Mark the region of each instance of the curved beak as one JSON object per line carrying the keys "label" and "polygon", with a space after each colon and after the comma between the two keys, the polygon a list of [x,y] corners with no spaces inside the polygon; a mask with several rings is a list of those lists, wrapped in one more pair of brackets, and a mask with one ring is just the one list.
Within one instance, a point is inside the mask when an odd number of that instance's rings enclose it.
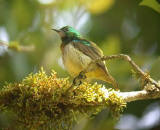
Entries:
{"label": "curved beak", "polygon": [[61,30],[55,29],[51,29],[57,32],[60,36],[61,38],[65,37],[65,33]]}

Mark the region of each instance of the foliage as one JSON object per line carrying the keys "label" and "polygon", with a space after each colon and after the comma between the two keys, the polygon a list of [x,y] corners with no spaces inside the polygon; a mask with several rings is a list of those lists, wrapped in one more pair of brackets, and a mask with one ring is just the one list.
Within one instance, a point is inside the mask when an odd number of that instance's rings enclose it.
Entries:
{"label": "foliage", "polygon": [[86,7],[90,12],[94,14],[98,14],[102,13],[107,10],[109,10],[112,6],[114,4],[115,0],[106,0],[108,1],[104,0],[80,0]]}
{"label": "foliage", "polygon": [[143,0],[140,4],[140,5],[145,6],[147,6],[153,9],[159,13],[160,13],[160,2],[159,4],[158,0],[151,0],[153,1],[149,0]]}

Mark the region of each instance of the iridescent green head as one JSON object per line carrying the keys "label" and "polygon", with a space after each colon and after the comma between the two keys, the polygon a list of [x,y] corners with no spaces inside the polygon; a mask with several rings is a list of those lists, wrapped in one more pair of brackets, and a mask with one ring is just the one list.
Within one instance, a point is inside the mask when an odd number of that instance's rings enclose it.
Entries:
{"label": "iridescent green head", "polygon": [[72,27],[68,26],[64,26],[66,27],[63,27],[59,30],[61,30],[69,37],[81,37],[80,33]]}
{"label": "iridescent green head", "polygon": [[59,33],[57,34],[59,34],[61,38],[63,43],[67,43],[74,39],[77,39],[81,37],[80,33],[72,27],[68,26],[64,26],[66,27],[62,27],[62,28],[58,30],[56,29],[52,29],[57,32]]}

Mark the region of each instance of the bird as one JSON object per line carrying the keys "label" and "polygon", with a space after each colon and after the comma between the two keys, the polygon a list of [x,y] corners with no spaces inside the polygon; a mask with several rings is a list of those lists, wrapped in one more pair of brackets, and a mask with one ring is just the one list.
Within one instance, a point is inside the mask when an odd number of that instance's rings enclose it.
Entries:
{"label": "bird", "polygon": [[87,40],[84,38],[82,36],[77,30],[70,26],[65,26],[59,29],[51,29],[58,33],[61,39],[61,43],[60,47],[62,52],[62,57],[63,63],[66,69],[71,76],[74,77],[78,76],[80,72],[81,72],[88,67],[88,69],[89,69],[85,75],[86,75],[87,79],[92,80],[94,79],[104,81],[110,84],[116,89],[118,89],[118,85],[116,81],[111,75],[108,70],[105,64],[105,61],[101,61],[97,63],[92,64],[92,66],[89,66],[91,62],[95,60],[104,56],[103,53],[103,52],[94,42]]}

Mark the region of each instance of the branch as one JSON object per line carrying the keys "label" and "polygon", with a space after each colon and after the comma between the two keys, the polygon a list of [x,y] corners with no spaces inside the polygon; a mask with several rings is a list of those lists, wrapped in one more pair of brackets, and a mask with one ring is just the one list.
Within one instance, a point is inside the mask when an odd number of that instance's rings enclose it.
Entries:
{"label": "branch", "polygon": [[143,78],[141,79],[148,82],[146,83],[150,83],[155,85],[155,88],[156,86],[159,90],[160,89],[160,85],[154,80],[150,77],[150,75],[142,71],[138,65],[127,55],[123,54],[116,54],[118,55],[104,56],[101,58],[97,59],[92,63],[98,63],[96,62],[102,61],[116,59],[121,59],[128,62],[131,66],[132,68],[137,74],[140,78]]}
{"label": "branch", "polygon": [[102,61],[116,59],[121,59],[128,62],[131,66],[132,68],[141,79],[146,82],[146,85],[144,86],[144,90],[139,91],[127,92],[120,92],[116,94],[120,96],[121,96],[125,102],[129,102],[139,100],[152,99],[156,98],[160,98],[160,82],[156,82],[155,80],[150,77],[150,75],[142,71],[136,63],[127,55],[121,54],[117,54],[119,55],[104,56],[95,60],[89,64],[87,68],[81,72],[80,73],[77,77],[75,77],[71,86],[67,91],[67,94],[69,91],[73,91],[77,85],[81,84],[84,79],[86,78],[85,73],[88,73],[86,72],[91,71],[91,65],[99,62]]}
{"label": "branch", "polygon": [[160,98],[160,90],[156,88],[154,88],[156,87],[150,84],[149,83],[146,87],[145,85],[145,89],[140,91],[125,92],[119,92],[118,95],[122,97],[125,102],[128,102],[140,100],[155,99]]}
{"label": "branch", "polygon": [[88,116],[99,113],[102,110],[106,108],[110,109],[114,116],[118,116],[123,109],[126,105],[122,97],[117,94],[118,92],[111,89],[107,89],[100,84],[95,83],[91,84],[87,82],[84,82],[80,85],[73,91],[69,91],[66,96],[66,92],[71,84],[68,78],[57,78],[56,72],[52,71],[51,75],[48,76],[43,69],[41,71],[35,74],[31,74],[18,83],[13,83],[3,87],[3,88],[0,92],[0,111],[3,112],[9,111],[15,113],[17,118],[13,119],[15,123],[16,121],[15,129],[23,129],[27,127],[30,129],[47,129],[51,128],[58,129],[63,129],[64,125],[69,129],[69,128],[77,117],[82,116]]}
{"label": "branch", "polygon": [[59,129],[63,129],[64,125],[69,129],[76,118],[82,115],[88,116],[99,113],[102,109],[109,108],[113,115],[118,116],[123,110],[126,106],[126,103],[129,102],[138,100],[158,98],[160,97],[160,91],[155,86],[150,83],[146,85],[144,90],[140,91],[130,92],[124,92],[116,91],[112,89],[108,89],[100,84],[95,83],[91,84],[85,81],[78,85],[73,87],[75,88],[71,91],[66,91],[70,88],[71,84],[68,78],[58,78],[55,71],[52,71],[51,75],[48,76],[42,68],[37,74],[31,74],[18,83],[13,83],[3,87],[3,88],[0,92],[0,108],[1,112],[13,112],[18,117],[13,119],[16,125],[14,125],[15,129],[22,129],[26,128],[33,129],[41,129],[39,128],[46,129],[50,128]]}
{"label": "branch", "polygon": [[126,106],[126,103],[131,101],[151,99],[160,98],[160,83],[153,80],[149,75],[145,73],[126,55],[120,54],[121,55],[105,56],[96,60],[90,64],[94,64],[100,61],[104,60],[115,59],[119,58],[129,62],[132,67],[139,77],[146,81],[144,88],[144,90],[138,91],[128,92],[124,92],[116,91],[112,89],[108,89],[103,85],[95,83],[91,84],[85,81],[85,73],[93,68],[89,67],[83,71],[74,79],[72,84],[70,83],[69,78],[61,78],[57,77],[56,72],[52,71],[51,75],[48,76],[42,68],[39,72],[35,74],[31,74],[18,83],[14,83],[4,86],[0,93],[0,110],[3,112],[10,111],[17,115],[14,121],[16,121],[15,129],[22,129],[26,128],[33,129],[47,129],[51,128],[58,129],[65,129],[63,128],[69,129],[75,120],[75,118],[81,115],[89,116],[93,114],[97,114],[99,112],[103,109],[108,108],[116,117],[120,114]]}
{"label": "branch", "polygon": [[17,42],[10,42],[9,44],[3,41],[0,41],[0,46],[4,46],[11,50],[17,51],[20,52],[29,52],[34,50],[35,49],[34,45],[30,45],[26,46],[21,45]]}
{"label": "branch", "polygon": [[102,61],[110,60],[115,59],[121,59],[128,62],[131,66],[134,71],[136,72],[137,76],[141,78],[142,81],[146,84],[150,83],[154,85],[156,88],[160,89],[160,84],[150,77],[150,75],[142,71],[138,65],[136,65],[136,64],[128,55],[122,54],[116,54],[118,55],[104,56],[93,61],[88,65],[88,67],[82,71],[81,71],[77,77],[75,77],[71,86],[67,91],[68,94],[68,91],[73,91],[75,87],[76,86],[82,83],[85,78],[86,78],[85,74],[93,69],[92,64],[94,65],[94,64],[99,62]]}

